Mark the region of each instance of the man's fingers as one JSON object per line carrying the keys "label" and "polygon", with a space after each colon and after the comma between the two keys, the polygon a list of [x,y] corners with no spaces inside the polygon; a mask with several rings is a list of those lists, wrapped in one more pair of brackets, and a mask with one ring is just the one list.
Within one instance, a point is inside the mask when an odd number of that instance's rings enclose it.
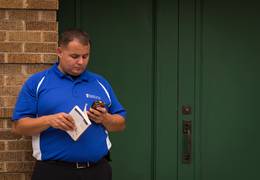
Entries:
{"label": "man's fingers", "polygon": [[72,130],[70,126],[69,126],[65,123],[61,121],[60,120],[58,127],[60,129],[65,131],[70,130]]}
{"label": "man's fingers", "polygon": [[101,113],[94,109],[90,108],[90,109],[87,113],[90,118],[93,119],[93,118],[96,119],[100,116]]}
{"label": "man's fingers", "polygon": [[75,126],[74,122],[69,120],[66,118],[65,117],[64,121],[62,121],[64,129],[65,127],[66,129],[67,130],[72,130],[76,127]]}
{"label": "man's fingers", "polygon": [[97,107],[97,109],[99,112],[106,113],[107,112],[106,108],[102,107]]}
{"label": "man's fingers", "polygon": [[67,113],[65,117],[66,119],[65,123],[69,125],[70,126],[74,127],[75,125],[74,119],[68,114]]}
{"label": "man's fingers", "polygon": [[71,115],[67,114],[63,115],[65,116],[65,118],[74,123],[74,121]]}
{"label": "man's fingers", "polygon": [[102,112],[101,112],[98,110],[91,108],[90,107],[89,111],[96,116],[100,116]]}
{"label": "man's fingers", "polygon": [[87,113],[90,119],[95,122],[97,123],[101,123],[102,121],[102,113],[97,110],[90,108],[90,109]]}
{"label": "man's fingers", "polygon": [[51,127],[52,125],[55,129],[56,128],[63,130],[71,130],[75,129],[75,126],[73,118],[68,114],[64,113],[60,113],[58,114],[57,114],[51,122],[52,122],[52,123]]}

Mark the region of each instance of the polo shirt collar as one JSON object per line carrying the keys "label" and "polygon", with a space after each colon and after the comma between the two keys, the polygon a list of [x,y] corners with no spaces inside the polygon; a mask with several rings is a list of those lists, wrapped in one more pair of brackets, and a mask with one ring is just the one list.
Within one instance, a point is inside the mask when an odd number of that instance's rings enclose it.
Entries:
{"label": "polo shirt collar", "polygon": [[[61,78],[68,78],[72,80],[73,78],[68,75],[67,75],[60,71],[59,67],[58,69],[59,62],[57,62],[53,65],[52,69],[57,76]],[[79,77],[74,80],[77,80],[90,81],[91,78],[90,75],[86,69]]]}

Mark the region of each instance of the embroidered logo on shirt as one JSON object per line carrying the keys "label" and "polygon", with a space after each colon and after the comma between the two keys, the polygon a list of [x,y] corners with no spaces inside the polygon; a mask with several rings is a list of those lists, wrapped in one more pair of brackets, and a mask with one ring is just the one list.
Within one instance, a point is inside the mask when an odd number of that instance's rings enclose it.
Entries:
{"label": "embroidered logo on shirt", "polygon": [[98,96],[86,93],[86,97],[88,98],[100,100],[102,99]]}

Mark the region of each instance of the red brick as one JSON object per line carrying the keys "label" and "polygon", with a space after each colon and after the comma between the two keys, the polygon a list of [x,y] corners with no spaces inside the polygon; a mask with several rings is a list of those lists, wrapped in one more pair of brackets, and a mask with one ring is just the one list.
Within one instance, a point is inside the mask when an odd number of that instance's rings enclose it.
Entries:
{"label": "red brick", "polygon": [[22,52],[22,43],[14,43],[0,42],[0,51],[3,52]]}
{"label": "red brick", "polygon": [[[5,100],[6,102],[5,98],[7,97],[1,96],[0,97],[0,107],[6,107],[5,104]],[[1,89],[3,87],[1,86],[0,86]],[[2,121],[1,119],[0,121]]]}
{"label": "red brick", "polygon": [[11,126],[9,127],[7,126],[8,122],[11,122],[10,118],[1,118],[0,121],[1,126],[0,124],[1,128],[5,128],[2,130],[8,130],[9,129],[10,131]]}
{"label": "red brick", "polygon": [[1,8],[0,13],[0,20],[2,20],[6,19],[6,17],[5,10],[2,10]]}
{"label": "red brick", "polygon": [[46,63],[52,63],[52,64],[56,62],[58,58],[56,54],[44,54],[43,57],[43,62]]}
{"label": "red brick", "polygon": [[0,0],[0,8],[23,8],[23,0]]}
{"label": "red brick", "polygon": [[[0,173],[3,172],[5,172],[6,171],[4,163],[0,162]],[[5,179],[4,178],[4,180],[5,180]]]}
{"label": "red brick", "polygon": [[27,0],[27,4],[26,8],[31,9],[58,9],[58,1],[56,0],[40,0],[42,1],[36,0]]}
{"label": "red brick", "polygon": [[1,178],[0,179],[3,180],[23,180],[24,175],[21,173],[3,173],[2,175],[1,173]]}
{"label": "red brick", "polygon": [[6,39],[6,32],[2,31],[0,31],[0,41],[5,41]]}
{"label": "red brick", "polygon": [[[0,128],[4,128],[4,120],[1,119],[0,117]],[[1,117],[1,116],[0,116]]]}
{"label": "red brick", "polygon": [[[2,119],[11,117],[12,112],[13,108],[7,107],[0,107],[0,119]],[[5,128],[5,125],[4,126]]]}
{"label": "red brick", "polygon": [[12,126],[12,122],[10,118],[12,117],[9,117],[9,119],[5,119],[5,125],[6,129],[10,129]]}
{"label": "red brick", "polygon": [[5,97],[5,103],[6,107],[14,107],[16,102],[17,97],[15,96],[9,96]]}
{"label": "red brick", "polygon": [[18,75],[22,73],[22,65],[16,64],[1,64],[0,67],[0,75],[3,74],[16,74]]}
{"label": "red brick", "polygon": [[22,161],[23,159],[23,154],[24,156],[23,152],[0,152],[0,161]]}
{"label": "red brick", "polygon": [[43,32],[43,41],[46,42],[57,42],[58,40],[58,33],[56,32]]}
{"label": "red brick", "polygon": [[5,58],[4,54],[0,54],[0,64],[5,62]]}
{"label": "red brick", "polygon": [[46,31],[57,31],[57,22],[53,22],[37,21],[33,21],[29,22],[25,22],[26,31],[27,30],[31,30]]}
{"label": "red brick", "polygon": [[26,65],[26,70],[28,75],[31,74],[33,74],[37,72],[42,71],[50,67],[52,65],[46,65],[48,64],[44,65],[46,64],[40,65],[31,64],[27,66]]}
{"label": "red brick", "polygon": [[4,75],[0,75],[0,88],[2,84],[3,87],[5,85],[4,81],[5,83],[5,76]]}
{"label": "red brick", "polygon": [[41,55],[39,54],[33,54],[27,53],[29,54],[8,54],[7,58],[7,62],[10,63],[39,63],[43,62],[41,60]]}
{"label": "red brick", "polygon": [[32,176],[32,173],[25,173],[25,180],[31,180]]}
{"label": "red brick", "polygon": [[40,42],[41,40],[41,33],[39,32],[31,32],[29,31],[25,32],[17,31],[13,32],[13,31],[8,33],[9,41],[18,41],[29,42],[27,41],[34,42]]}
{"label": "red brick", "polygon": [[0,118],[11,118],[13,113],[13,107],[1,107],[0,110]]}
{"label": "red brick", "polygon": [[17,96],[21,88],[21,86],[5,86],[1,88],[0,89],[0,96]]}
{"label": "red brick", "polygon": [[57,48],[57,43],[25,43],[25,52],[41,53],[55,53]]}
{"label": "red brick", "polygon": [[0,20],[0,30],[22,30],[24,29],[24,25],[22,21],[16,21],[4,20]]}
{"label": "red brick", "polygon": [[7,162],[6,165],[6,170],[9,172],[31,172],[34,166],[34,162]]}
{"label": "red brick", "polygon": [[9,141],[7,143],[7,150],[32,150],[32,144],[31,140],[27,140],[21,139],[23,140]]}
{"label": "red brick", "polygon": [[5,143],[6,142],[2,141],[0,143],[0,151],[6,150],[5,149]]}
{"label": "red brick", "polygon": [[20,10],[13,10],[7,11],[8,15],[10,20],[17,20],[32,21],[38,21],[40,16],[38,15],[40,14],[39,11],[35,10],[24,10],[18,9]]}
{"label": "red brick", "polygon": [[8,118],[12,117],[13,108],[8,108],[10,107],[2,108],[1,106],[0,111],[0,118]]}
{"label": "red brick", "polygon": [[23,157],[24,155],[24,161],[34,161],[35,159],[32,155],[32,151],[25,151]]}
{"label": "red brick", "polygon": [[32,141],[32,137],[30,136],[23,136],[24,141],[25,140],[29,140]]}
{"label": "red brick", "polygon": [[19,139],[23,136],[17,135],[13,133],[9,130],[0,130],[0,140],[12,140]]}
{"label": "red brick", "polygon": [[[0,107],[6,107],[5,104],[5,96],[0,96]],[[0,86],[1,89],[3,86]],[[2,121],[2,120],[1,119],[1,121]]]}
{"label": "red brick", "polygon": [[56,21],[57,17],[56,16],[57,12],[55,11],[42,11],[40,12],[41,16],[40,14],[41,20],[42,21]]}
{"label": "red brick", "polygon": [[22,75],[17,75],[13,74],[15,75],[6,75],[5,79],[6,85],[7,86],[19,86],[23,85],[26,80],[27,80],[28,76]]}
{"label": "red brick", "polygon": [[[1,130],[11,130],[9,129],[13,126],[12,125],[11,117],[0,117],[0,122],[4,123],[3,124],[3,129]],[[10,127],[9,125],[10,123]]]}
{"label": "red brick", "polygon": [[9,108],[13,108],[15,105],[16,104],[17,96],[8,96],[3,98],[5,98],[5,107]]}
{"label": "red brick", "polygon": [[16,97],[14,96],[0,96],[0,105],[4,105],[1,107],[13,107],[15,105],[16,101]]}

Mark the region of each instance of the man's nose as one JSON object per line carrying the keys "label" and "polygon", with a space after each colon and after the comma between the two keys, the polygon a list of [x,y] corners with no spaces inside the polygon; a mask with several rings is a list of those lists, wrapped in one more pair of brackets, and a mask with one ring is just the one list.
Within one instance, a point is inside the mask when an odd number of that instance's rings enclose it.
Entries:
{"label": "man's nose", "polygon": [[83,64],[85,60],[83,57],[79,57],[78,62],[77,60],[78,64]]}

